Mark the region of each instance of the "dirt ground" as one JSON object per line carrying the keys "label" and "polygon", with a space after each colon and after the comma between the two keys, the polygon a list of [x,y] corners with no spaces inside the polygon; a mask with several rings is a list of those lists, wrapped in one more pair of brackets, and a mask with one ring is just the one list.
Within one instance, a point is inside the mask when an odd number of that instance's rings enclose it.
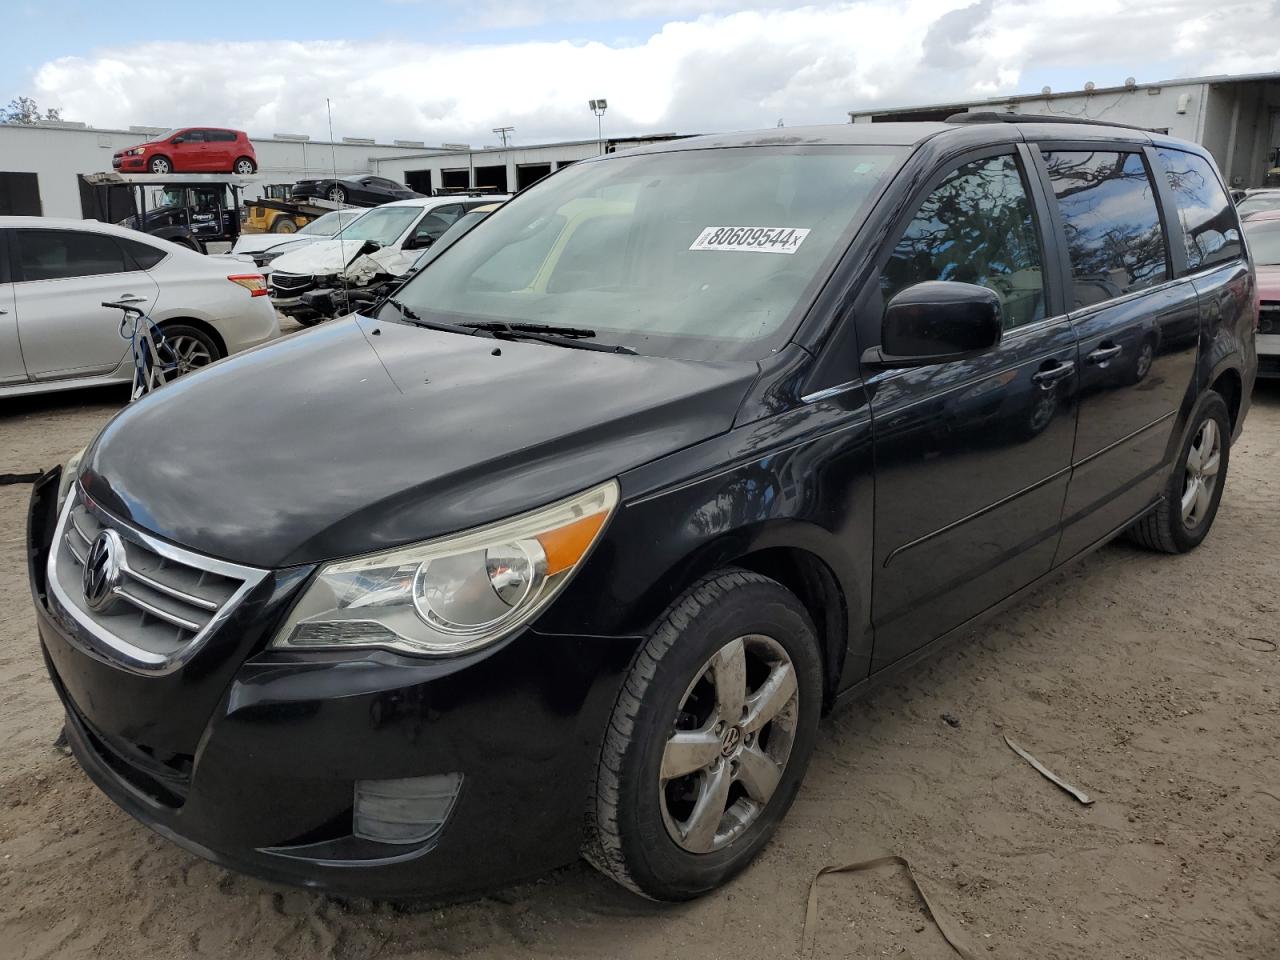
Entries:
{"label": "dirt ground", "polygon": [[[61,717],[37,650],[24,558],[25,485],[0,490],[0,958],[405,958],[410,957],[765,958],[799,953],[809,880],[823,866],[893,852],[908,857],[935,903],[954,919],[975,956],[1002,958],[1280,958],[1280,597],[1280,388],[1262,387],[1238,447],[1215,530],[1199,551],[1181,558],[1154,556],[1124,545],[1107,547],[897,683],[827,719],[800,799],[761,860],[726,889],[692,904],[670,907],[642,902],[579,864],[473,903],[442,907],[340,901],[235,875],[196,859],[129,819],[94,789],[72,760],[51,748]],[[815,956],[945,958],[954,956],[916,900],[900,867],[823,880]],[[108,392],[4,402],[0,409],[0,473],[46,467],[84,444],[120,403]],[[1005,732],[1097,800],[1086,808],[1042,778],[1004,744]]]}

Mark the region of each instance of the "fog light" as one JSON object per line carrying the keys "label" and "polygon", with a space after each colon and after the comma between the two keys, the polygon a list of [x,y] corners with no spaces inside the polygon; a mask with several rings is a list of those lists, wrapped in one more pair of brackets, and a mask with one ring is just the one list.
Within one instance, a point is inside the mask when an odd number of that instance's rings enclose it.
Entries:
{"label": "fog light", "polygon": [[434,837],[448,819],[463,780],[460,772],[422,777],[384,780],[360,780],[355,782],[355,793],[353,834],[360,838],[381,843],[404,844],[422,843]]}

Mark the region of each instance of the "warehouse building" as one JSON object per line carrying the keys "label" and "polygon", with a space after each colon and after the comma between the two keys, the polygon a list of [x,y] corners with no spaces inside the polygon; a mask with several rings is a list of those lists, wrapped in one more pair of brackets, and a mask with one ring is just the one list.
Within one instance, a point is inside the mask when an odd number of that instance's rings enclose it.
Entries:
{"label": "warehouse building", "polygon": [[410,188],[423,193],[467,189],[501,192],[512,192],[526,187],[554,171],[582,159],[629,149],[646,144],[680,138],[676,133],[663,133],[645,136],[567,141],[527,146],[490,147],[473,149],[465,145],[444,145],[442,151],[418,151],[390,157],[380,156],[373,159],[373,170],[380,175],[406,183]]}
{"label": "warehouse building", "polygon": [[[0,124],[0,215],[37,215],[78,218],[92,215],[93,199],[82,175],[111,171],[112,153],[163,133],[165,128],[133,127],[126,129],[103,129],[72,122],[42,121],[30,125]],[[360,138],[347,138],[334,142],[315,141],[303,135],[277,134],[270,137],[251,136],[260,169],[244,197],[257,198],[268,184],[289,184],[308,177],[332,176],[336,167],[338,176],[370,172],[379,157],[400,156],[414,148],[429,152],[421,141],[378,142]]]}
{"label": "warehouse building", "polygon": [[[1094,120],[1131,125],[1162,132],[1201,144],[1211,152],[1232,187],[1264,186],[1269,173],[1280,165],[1280,73],[1176,79],[1157,83],[1136,83],[1131,80],[1120,86],[1102,88],[1089,83],[1083,91],[1053,92],[1046,87],[1041,93],[900,108],[850,111],[849,116],[853,123],[901,121],[937,121],[961,112],[1001,112]],[[1270,176],[1280,177],[1280,170]]]}

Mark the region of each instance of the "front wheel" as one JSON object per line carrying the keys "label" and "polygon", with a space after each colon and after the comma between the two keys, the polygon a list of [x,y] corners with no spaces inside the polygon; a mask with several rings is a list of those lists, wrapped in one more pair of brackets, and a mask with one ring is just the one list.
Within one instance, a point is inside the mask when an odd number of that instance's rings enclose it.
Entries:
{"label": "front wheel", "polygon": [[1214,521],[1221,498],[1229,464],[1231,432],[1230,417],[1225,401],[1215,391],[1207,391],[1193,412],[1188,430],[1160,504],[1127,531],[1130,539],[1147,548],[1169,553],[1185,553],[1199,545],[1207,535]]}
{"label": "front wheel", "polygon": [[151,173],[161,175],[166,175],[172,173],[172,164],[168,158],[161,156],[156,156],[151,159],[149,166]]}
{"label": "front wheel", "polygon": [[334,186],[329,189],[327,196],[330,201],[337,203],[344,203],[346,199],[345,191],[340,186]]}
{"label": "front wheel", "polygon": [[802,603],[779,583],[749,571],[730,569],[703,578],[670,607],[632,664],[605,735],[595,786],[587,858],[606,875],[640,894],[656,900],[686,900],[713,890],[745,867],[767,843],[796,796],[814,744],[822,697],[822,669],[814,627]]}
{"label": "front wheel", "polygon": [[282,216],[276,218],[271,225],[270,232],[274,233],[287,234],[295,233],[298,229],[296,222],[291,217]]}

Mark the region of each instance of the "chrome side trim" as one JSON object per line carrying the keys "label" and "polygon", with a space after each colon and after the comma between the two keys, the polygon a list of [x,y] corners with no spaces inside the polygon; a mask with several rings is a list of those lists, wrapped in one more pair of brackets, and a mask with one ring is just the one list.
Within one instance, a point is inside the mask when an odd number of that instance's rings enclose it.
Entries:
{"label": "chrome side trim", "polygon": [[[165,542],[138,529],[107,513],[85,495],[77,482],[63,505],[54,533],[46,565],[46,579],[52,604],[61,615],[74,621],[82,632],[70,631],[66,639],[85,653],[132,672],[147,675],[165,675],[179,670],[195,656],[215,631],[224,625],[248,594],[265,580],[271,571],[241,565],[195,553]],[[123,539],[140,545],[162,557],[198,570],[203,570],[242,582],[240,586],[189,641],[171,654],[163,655],[141,648],[97,623],[73,602],[57,578],[57,560],[66,537],[72,511],[80,503],[106,525],[115,530]],[[121,597],[137,604],[135,596]]]}

